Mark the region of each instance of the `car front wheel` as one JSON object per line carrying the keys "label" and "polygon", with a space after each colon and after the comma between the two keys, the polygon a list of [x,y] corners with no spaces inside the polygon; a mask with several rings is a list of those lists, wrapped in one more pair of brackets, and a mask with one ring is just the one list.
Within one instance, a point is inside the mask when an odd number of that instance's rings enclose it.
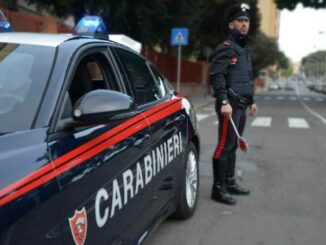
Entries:
{"label": "car front wheel", "polygon": [[198,198],[199,188],[199,179],[198,158],[198,154],[194,145],[191,141],[187,147],[186,158],[185,156],[183,167],[184,165],[183,171],[181,175],[182,178],[180,183],[181,185],[179,193],[178,201],[177,206],[177,210],[174,214],[173,217],[181,219],[186,219],[190,217],[194,212],[196,208]]}

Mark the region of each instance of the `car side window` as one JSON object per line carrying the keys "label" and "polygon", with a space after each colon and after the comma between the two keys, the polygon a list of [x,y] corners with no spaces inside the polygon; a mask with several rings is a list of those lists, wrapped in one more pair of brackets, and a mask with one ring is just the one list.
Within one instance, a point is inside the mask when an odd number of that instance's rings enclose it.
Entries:
{"label": "car side window", "polygon": [[167,90],[165,85],[166,79],[167,78],[165,78],[151,65],[150,67],[153,74],[155,78],[156,82],[157,85],[161,94],[161,97],[165,97],[166,93],[167,95]]}
{"label": "car side window", "polygon": [[130,81],[133,88],[137,103],[141,105],[159,100],[159,99],[163,98],[163,94],[159,85],[155,79],[148,65],[145,60],[137,55],[123,49],[117,48],[116,51],[126,71]]}
{"label": "car side window", "polygon": [[101,53],[93,53],[83,57],[78,63],[74,72],[69,89],[66,91],[63,102],[63,105],[60,112],[60,119],[71,118],[72,109],[77,100],[87,93],[91,91],[99,89],[103,89],[118,90],[117,83],[114,74],[110,65],[108,61],[105,56]]}

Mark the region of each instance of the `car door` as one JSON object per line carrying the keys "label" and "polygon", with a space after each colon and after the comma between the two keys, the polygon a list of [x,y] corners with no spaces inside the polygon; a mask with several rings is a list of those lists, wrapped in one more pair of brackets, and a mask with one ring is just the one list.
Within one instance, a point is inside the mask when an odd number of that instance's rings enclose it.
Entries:
{"label": "car door", "polygon": [[51,135],[50,150],[56,170],[60,174],[58,177],[61,188],[62,203],[62,231],[65,244],[129,244],[139,233],[148,220],[148,211],[146,205],[149,201],[149,186],[144,183],[144,169],[143,158],[149,146],[150,130],[144,116],[140,112],[133,118],[117,123],[108,124],[92,123],[85,123],[78,124],[71,119],[73,105],[84,95],[93,90],[101,89],[120,90],[117,77],[107,52],[107,47],[83,51],[76,55],[70,75],[64,88],[58,108],[58,119],[56,123],[55,132]]}
{"label": "car door", "polygon": [[176,195],[182,163],[183,156],[187,135],[187,127],[185,117],[182,110],[181,99],[172,95],[170,91],[165,84],[164,79],[146,60],[135,54],[123,49],[117,48],[114,50],[117,53],[130,82],[139,110],[141,110],[147,118],[151,128],[152,136],[150,141],[151,145],[152,165],[153,170],[152,175],[151,213],[150,217],[152,221],[155,217],[164,216],[168,208],[168,204]]}

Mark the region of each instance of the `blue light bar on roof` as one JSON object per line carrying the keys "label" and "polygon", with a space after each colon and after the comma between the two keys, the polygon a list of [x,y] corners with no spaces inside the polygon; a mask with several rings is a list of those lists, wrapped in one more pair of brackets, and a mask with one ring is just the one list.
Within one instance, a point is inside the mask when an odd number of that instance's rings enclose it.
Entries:
{"label": "blue light bar on roof", "polygon": [[11,24],[9,23],[4,15],[0,9],[0,32],[12,32],[13,30]]}
{"label": "blue light bar on roof", "polygon": [[81,36],[89,36],[102,39],[108,39],[108,33],[105,25],[101,18],[97,16],[86,16],[80,20],[76,26],[74,30],[74,34]]}

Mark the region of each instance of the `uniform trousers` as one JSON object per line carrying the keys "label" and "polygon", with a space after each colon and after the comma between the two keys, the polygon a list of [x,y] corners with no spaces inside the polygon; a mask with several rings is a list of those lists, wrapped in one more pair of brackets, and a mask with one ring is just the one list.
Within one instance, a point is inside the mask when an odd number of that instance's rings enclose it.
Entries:
{"label": "uniform trousers", "polygon": [[[214,185],[216,184],[222,186],[224,186],[227,178],[235,178],[236,152],[238,147],[238,143],[236,134],[231,124],[230,119],[226,116],[222,115],[220,111],[221,105],[217,99],[215,107],[219,123],[218,126],[218,144],[214,153],[213,157],[213,161]],[[232,114],[232,118],[237,128],[240,135],[242,135],[244,131],[246,122],[246,113],[248,105],[244,104],[240,104],[236,101],[230,100],[229,102],[233,109]]]}

